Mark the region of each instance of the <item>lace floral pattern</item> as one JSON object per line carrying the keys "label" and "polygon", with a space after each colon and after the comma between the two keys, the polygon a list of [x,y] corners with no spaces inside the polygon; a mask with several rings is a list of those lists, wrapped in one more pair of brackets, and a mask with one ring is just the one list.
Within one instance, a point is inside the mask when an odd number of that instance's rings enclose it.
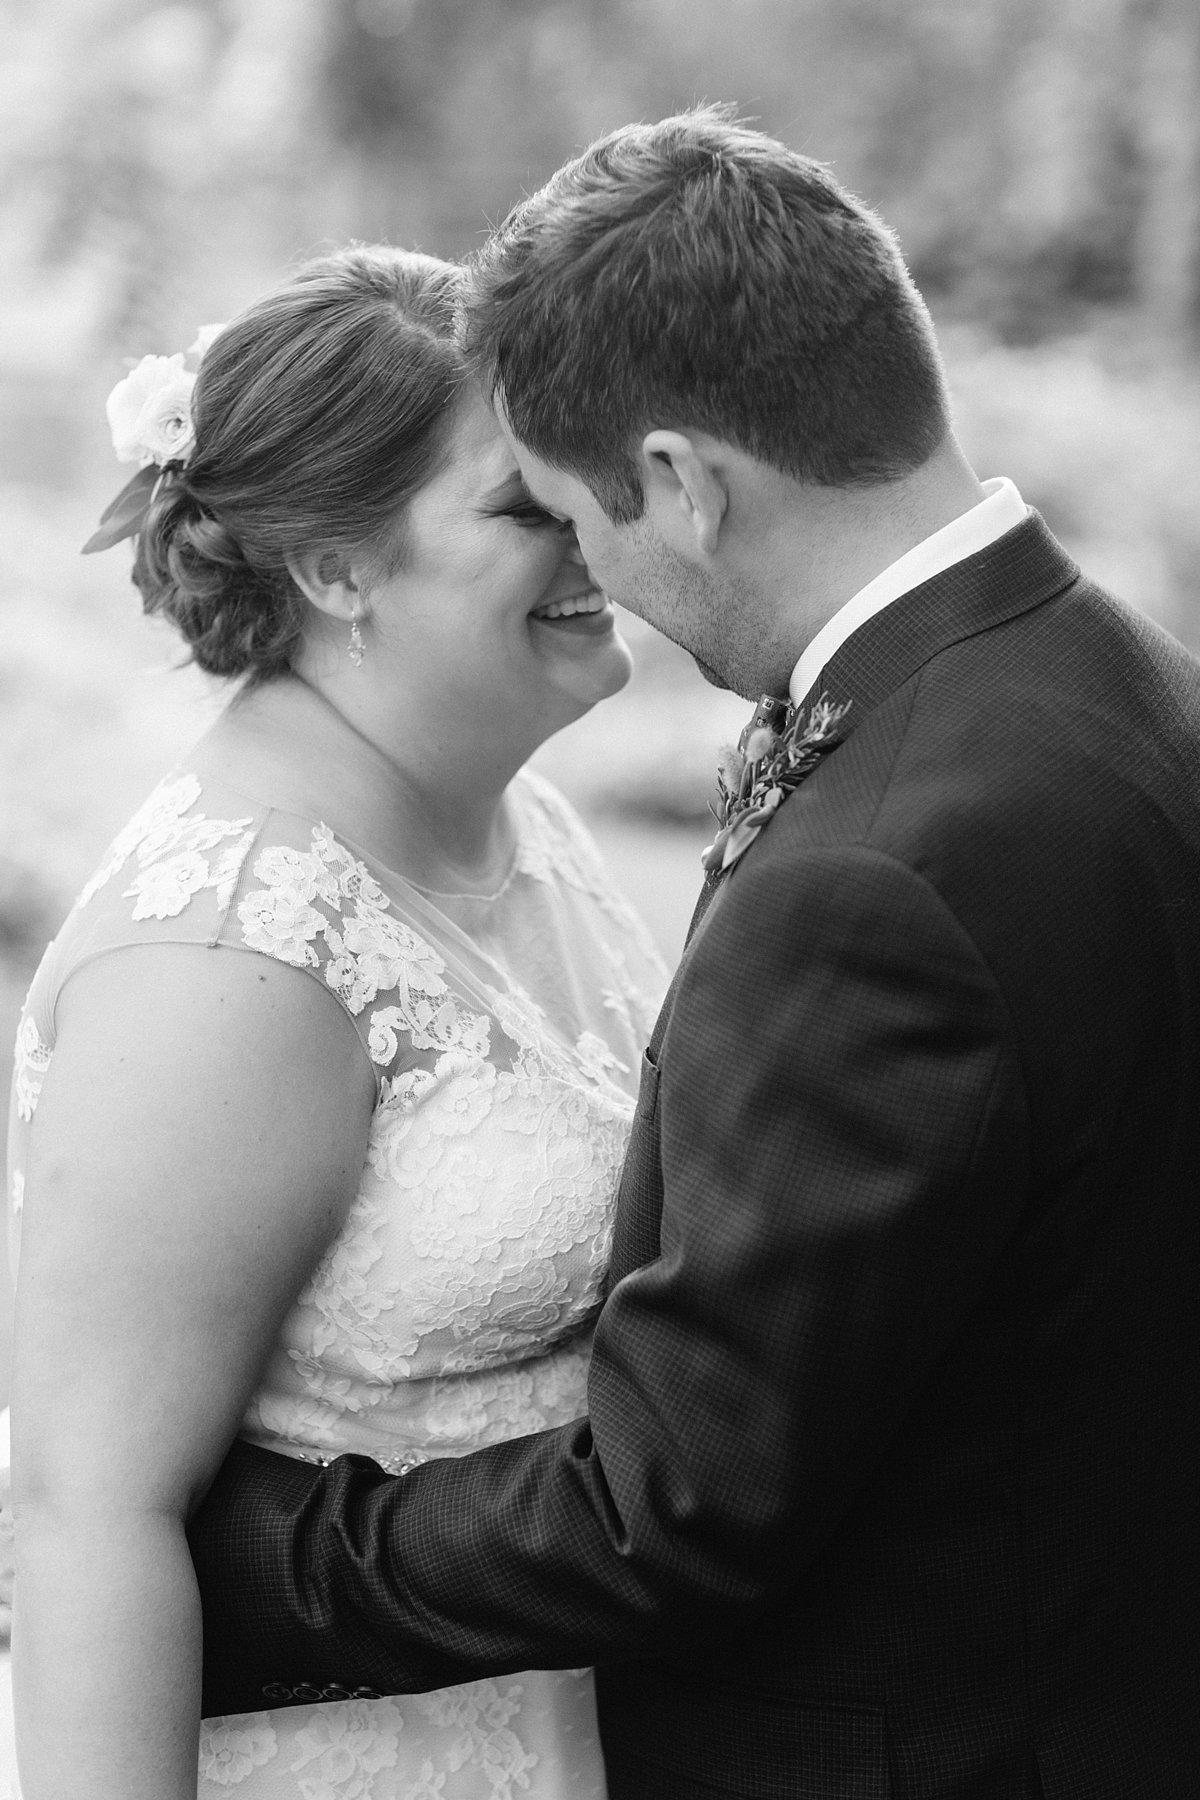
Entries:
{"label": "lace floral pattern", "polygon": [[[573,1670],[486,1679],[403,1699],[356,1700],[298,1708],[277,1727],[264,1715],[242,1715],[203,1724],[198,1795],[210,1800],[235,1788],[238,1800],[285,1800],[429,1800],[452,1800],[459,1794],[470,1800],[603,1800],[604,1790],[588,1671]],[[563,1729],[547,1732],[540,1728],[551,1713]],[[542,1749],[530,1749],[530,1720]]]}
{"label": "lace floral pattern", "polygon": [[415,1050],[469,1048],[487,1053],[487,1021],[462,1009],[445,979],[445,965],[432,946],[390,913],[390,902],[380,886],[323,825],[316,827],[308,852],[274,846],[261,852],[254,865],[254,876],[265,885],[246,895],[238,907],[245,945],[298,967],[317,970],[322,962],[317,942],[323,939],[327,954],[323,979],[354,1016],[384,993],[392,1002],[372,1012],[368,1041],[371,1058],[382,1065],[394,1062],[404,1033]]}
{"label": "lace floral pattern", "polygon": [[34,1018],[27,1012],[19,1024],[14,1051],[14,1103],[17,1116],[24,1124],[32,1121],[52,1052],[51,1047],[42,1041]]}
{"label": "lace floral pattern", "polygon": [[[202,791],[195,776],[185,775],[164,781],[112,844],[99,870],[85,886],[76,905],[81,908],[135,855],[140,869],[123,896],[134,899],[133,920],[173,917],[182,912],[193,895],[208,887],[216,888],[221,911],[229,904],[242,861],[253,840],[252,819],[215,820],[193,811]],[[214,864],[204,854],[226,845]]]}
{"label": "lace floral pattern", "polygon": [[[629,907],[610,890],[588,841],[553,789],[530,777],[515,785],[519,851],[512,876],[488,907],[485,950],[474,936],[479,909],[424,895],[355,856],[326,826],[259,811],[245,817],[189,774],[166,781],[116,841],[78,906],[112,919],[112,942],[206,940],[269,956],[318,981],[353,1022],[378,1084],[359,1189],[348,1215],[293,1304],[242,1427],[252,1441],[307,1459],[362,1452],[395,1469],[568,1422],[585,1410],[588,1346],[606,1268],[615,1195],[644,1035],[664,974]],[[401,1699],[356,1699],[205,1722],[198,1792],[256,1800],[604,1800],[590,1681],[576,1672],[529,1673]],[[30,1009],[21,1027],[14,1105],[27,1125],[53,1048],[39,1034]],[[571,969],[555,970],[545,946],[570,945]],[[57,980],[70,969],[69,927]],[[121,885],[111,879],[133,859],[134,871]]]}
{"label": "lace floral pattern", "polygon": [[396,1766],[399,1738],[405,1720],[399,1708],[391,1702],[370,1703],[351,1701],[315,1711],[311,1723],[297,1733],[293,1745],[297,1753],[290,1765],[291,1772],[300,1774],[299,1789],[305,1800],[358,1800],[372,1793],[377,1773]]}
{"label": "lace floral pattern", "polygon": [[531,1771],[538,1760],[525,1752],[510,1725],[520,1711],[523,1689],[519,1684],[508,1684],[504,1691],[494,1681],[480,1681],[460,1687],[415,1697],[416,1709],[435,1725],[451,1730],[452,1735],[447,1751],[447,1762],[452,1773],[470,1764],[485,1771],[495,1800],[515,1800],[514,1788],[529,1792]]}
{"label": "lace floral pattern", "polygon": [[278,1748],[276,1733],[267,1719],[257,1715],[244,1715],[211,1722],[202,1722],[199,1761],[199,1772],[202,1781],[225,1788],[241,1785],[255,1768],[260,1768],[274,1757]]}

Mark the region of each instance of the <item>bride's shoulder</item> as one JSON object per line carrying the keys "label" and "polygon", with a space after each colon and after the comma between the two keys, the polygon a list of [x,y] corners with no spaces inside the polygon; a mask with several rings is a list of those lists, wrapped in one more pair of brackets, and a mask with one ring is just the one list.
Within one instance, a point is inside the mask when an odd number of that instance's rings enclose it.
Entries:
{"label": "bride's shoulder", "polygon": [[193,770],[178,767],[163,778],[111,841],[43,957],[29,994],[28,1013],[48,1043],[52,1042],[58,999],[69,978],[113,952],[152,946],[215,944],[220,938],[220,922],[232,904],[245,865],[261,835],[270,810],[243,796],[209,790]]}
{"label": "bride's shoulder", "polygon": [[[41,1014],[52,1019],[58,995],[75,972],[116,950],[201,946],[254,952],[315,979],[329,999],[353,1016],[365,1049],[380,1005],[394,1000],[397,983],[422,995],[442,990],[442,964],[397,908],[394,882],[324,823],[185,767],[164,778],[113,841],[45,958],[34,987]],[[368,1053],[380,1079],[395,1058],[372,1047]]]}
{"label": "bride's shoulder", "polygon": [[[269,809],[245,796],[210,790],[193,771],[178,768],[163,778],[111,842],[99,864],[85,884],[76,903],[77,912],[89,908],[104,889],[109,899],[133,900],[133,918],[165,917],[166,888],[177,887],[180,904],[172,910],[182,911],[192,893],[227,880],[254,843]],[[120,877],[128,878],[128,886],[119,886]]]}
{"label": "bride's shoulder", "polygon": [[130,911],[133,921],[181,917],[201,894],[214,893],[218,912],[227,910],[235,895],[257,876],[279,886],[303,887],[309,900],[317,896],[336,910],[345,898],[378,898],[378,885],[365,862],[318,818],[189,767],[166,775],[113,840],[76,901],[76,911],[93,910],[102,893],[116,911]]}
{"label": "bride's shoulder", "polygon": [[260,951],[313,970],[321,960],[316,945],[332,934],[343,914],[387,909],[388,901],[371,868],[320,820],[294,812],[266,797],[190,768],[176,769],[162,780],[115,838],[82,890],[60,936],[64,961],[142,942],[228,944]]}

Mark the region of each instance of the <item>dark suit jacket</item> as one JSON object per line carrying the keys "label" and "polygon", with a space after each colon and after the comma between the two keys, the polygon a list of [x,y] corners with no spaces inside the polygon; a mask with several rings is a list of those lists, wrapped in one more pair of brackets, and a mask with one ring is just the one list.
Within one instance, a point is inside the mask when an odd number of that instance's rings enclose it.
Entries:
{"label": "dark suit jacket", "polygon": [[865,624],[832,660],[821,682],[854,727],[721,882],[690,942],[648,1055],[619,1202],[611,1288],[596,1336],[587,1421],[389,1479],[359,1458],[320,1471],[239,1446],[194,1525],[193,1541],[206,1612],[207,1712],[257,1708],[290,1694],[433,1687],[500,1670],[594,1662],[614,1800],[697,1800],[719,1795],[821,1800],[1193,1797],[1200,1787],[1200,1420],[1200,674],[1173,640],[1087,583],[1034,518]]}

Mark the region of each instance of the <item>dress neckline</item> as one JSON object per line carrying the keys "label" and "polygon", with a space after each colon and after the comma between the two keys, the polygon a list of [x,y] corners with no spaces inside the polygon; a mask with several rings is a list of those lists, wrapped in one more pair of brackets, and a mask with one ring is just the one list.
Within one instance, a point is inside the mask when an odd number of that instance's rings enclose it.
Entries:
{"label": "dress neckline", "polygon": [[[507,792],[514,796],[514,847],[509,865],[495,890],[486,893],[456,892],[427,887],[386,862],[322,815],[318,817],[282,806],[260,795],[252,794],[233,781],[220,777],[212,778],[211,785],[222,788],[269,814],[273,813],[307,825],[316,824],[327,830],[353,855],[392,880],[400,883],[429,902],[451,901],[490,906],[502,899],[511,887],[520,870],[523,839],[527,826],[521,786],[521,771],[517,772]],[[203,791],[210,783],[181,764],[179,775],[193,774]]]}

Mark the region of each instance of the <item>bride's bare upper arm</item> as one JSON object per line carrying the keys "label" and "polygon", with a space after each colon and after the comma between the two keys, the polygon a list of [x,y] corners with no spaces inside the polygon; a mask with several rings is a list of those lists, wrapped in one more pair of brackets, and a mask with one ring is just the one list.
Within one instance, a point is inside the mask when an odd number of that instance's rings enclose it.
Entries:
{"label": "bride's bare upper arm", "polygon": [[360,1178],[375,1090],[372,1073],[348,1016],[312,977],[260,955],[194,946],[146,945],[112,953],[77,971],[60,997],[57,1038],[34,1118],[26,1176],[14,1359],[14,1452],[19,1504],[109,1506],[180,1510],[206,1485],[232,1436],[284,1313],[345,1216]]}

